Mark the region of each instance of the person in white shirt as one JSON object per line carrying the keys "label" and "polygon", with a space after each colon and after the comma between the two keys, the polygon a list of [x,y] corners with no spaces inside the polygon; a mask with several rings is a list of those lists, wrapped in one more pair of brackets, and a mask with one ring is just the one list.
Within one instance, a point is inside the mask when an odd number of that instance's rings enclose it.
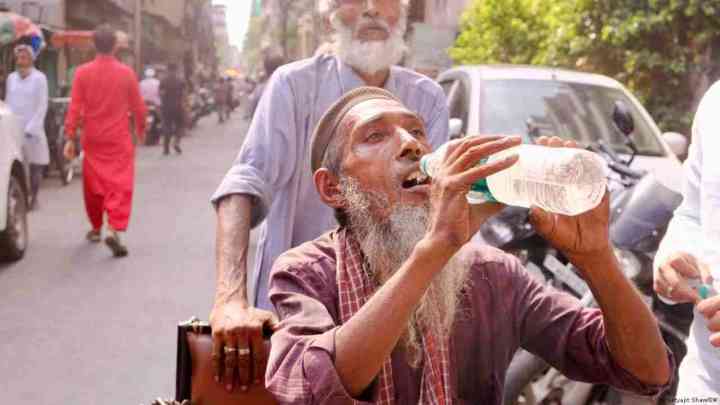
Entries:
{"label": "person in white shirt", "polygon": [[672,303],[694,303],[694,317],[687,343],[688,352],[679,369],[679,385],[676,397],[679,401],[691,398],[707,398],[718,399],[720,395],[720,294],[720,202],[720,161],[714,155],[720,148],[720,82],[713,85],[701,101],[693,123],[692,132],[692,142],[684,170],[683,202],[676,212],[655,259],[654,288],[663,300]]}
{"label": "person in white shirt", "polygon": [[24,157],[30,168],[31,191],[30,196],[30,209],[36,208],[39,188],[45,166],[49,165],[49,152],[45,129],[45,119],[48,108],[48,87],[46,75],[34,68],[34,59],[37,55],[31,46],[22,44],[17,46],[14,50],[17,70],[9,76],[6,85],[6,102],[11,111],[18,116],[24,135],[22,147]]}
{"label": "person in white shirt", "polygon": [[154,69],[150,68],[145,70],[145,77],[140,83],[140,91],[142,97],[146,103],[150,103],[158,107],[161,105],[160,88],[161,81],[156,78],[156,73]]}

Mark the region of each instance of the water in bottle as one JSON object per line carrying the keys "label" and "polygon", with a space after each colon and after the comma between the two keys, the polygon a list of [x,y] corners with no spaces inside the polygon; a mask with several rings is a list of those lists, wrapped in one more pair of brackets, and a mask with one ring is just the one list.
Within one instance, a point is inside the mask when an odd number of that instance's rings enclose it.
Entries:
{"label": "water in bottle", "polygon": [[[602,200],[607,186],[607,167],[605,161],[594,153],[582,149],[568,148],[555,148],[526,144],[499,152],[485,160],[490,162],[502,159],[511,154],[517,154],[519,158],[518,162],[510,168],[495,174],[474,184],[467,196],[468,200],[472,205],[490,201],[496,201],[509,205],[524,207],[537,206],[547,211],[567,215],[578,215],[597,207]],[[435,152],[422,158],[420,166],[421,171],[432,178],[444,156],[448,146],[444,145]]]}

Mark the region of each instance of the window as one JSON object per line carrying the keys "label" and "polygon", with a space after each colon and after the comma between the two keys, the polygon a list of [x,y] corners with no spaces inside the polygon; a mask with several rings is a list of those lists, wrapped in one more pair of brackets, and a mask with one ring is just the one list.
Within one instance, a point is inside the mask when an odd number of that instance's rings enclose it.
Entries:
{"label": "window", "polygon": [[552,135],[575,140],[582,144],[588,145],[602,139],[618,153],[631,153],[625,142],[625,136],[616,129],[612,120],[613,104],[618,100],[624,101],[630,107],[635,123],[635,131],[632,137],[640,154],[646,155],[663,156],[664,152],[647,121],[622,90],[593,85],[543,80],[490,80],[484,82],[482,90],[482,103],[479,126],[481,133],[494,134],[524,134],[528,142],[535,136]]}

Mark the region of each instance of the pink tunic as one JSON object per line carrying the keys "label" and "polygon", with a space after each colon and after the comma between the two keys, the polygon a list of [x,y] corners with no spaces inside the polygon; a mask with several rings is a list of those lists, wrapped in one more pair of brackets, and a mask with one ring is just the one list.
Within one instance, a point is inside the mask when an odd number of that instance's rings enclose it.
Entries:
{"label": "pink tunic", "polygon": [[99,229],[102,225],[103,212],[107,213],[109,225],[115,230],[124,231],[127,227],[131,211],[134,176],[134,147],[129,126],[129,116],[132,112],[138,135],[144,133],[146,108],[140,94],[138,81],[133,71],[112,56],[100,55],[93,61],[78,68],[74,80],[70,107],[66,122],[66,135],[70,140],[75,137],[77,128],[82,125],[82,146],[85,154],[83,165],[84,192],[87,212],[94,229]]}

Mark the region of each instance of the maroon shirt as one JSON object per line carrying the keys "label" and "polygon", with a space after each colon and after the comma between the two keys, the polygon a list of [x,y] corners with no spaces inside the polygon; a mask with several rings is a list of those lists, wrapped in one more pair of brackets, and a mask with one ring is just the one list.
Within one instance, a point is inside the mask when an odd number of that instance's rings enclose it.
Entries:
{"label": "maroon shirt", "polygon": [[[496,249],[482,246],[470,251],[475,255],[469,278],[452,332],[450,349],[452,397],[455,404],[501,404],[506,371],[515,352],[521,347],[540,356],[571,379],[606,384],[645,395],[657,395],[667,387],[644,384],[614,362],[608,347],[602,315],[599,309],[584,308],[575,297],[540,284],[527,274],[517,259]],[[336,276],[335,233],[331,232],[287,252],[275,262],[270,278],[270,297],[281,319],[280,329],[273,335],[266,384],[281,403],[306,404],[324,404],[347,403],[352,399],[343,387],[334,365],[335,334],[340,324]],[[397,404],[418,404],[422,367],[415,369],[409,366],[401,349],[396,349],[391,356]],[[366,325],[382,333],[383,325]],[[370,389],[370,401],[376,394]]]}

